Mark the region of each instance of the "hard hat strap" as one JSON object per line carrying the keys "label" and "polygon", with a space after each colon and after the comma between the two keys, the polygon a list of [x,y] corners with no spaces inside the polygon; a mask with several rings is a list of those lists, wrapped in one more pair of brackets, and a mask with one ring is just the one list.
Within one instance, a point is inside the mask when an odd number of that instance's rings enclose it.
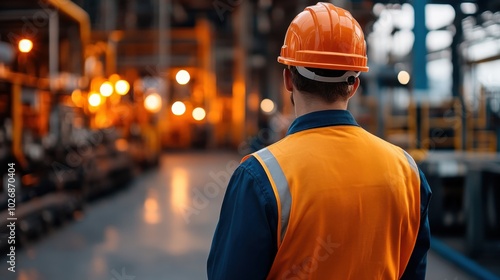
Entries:
{"label": "hard hat strap", "polygon": [[324,82],[335,83],[342,82],[346,82],[350,85],[354,84],[354,79],[352,78],[357,78],[360,74],[360,72],[350,71],[345,71],[347,72],[343,75],[339,77],[332,77],[320,76],[304,67],[300,66],[296,66],[296,68],[299,74],[306,78],[317,81]]}

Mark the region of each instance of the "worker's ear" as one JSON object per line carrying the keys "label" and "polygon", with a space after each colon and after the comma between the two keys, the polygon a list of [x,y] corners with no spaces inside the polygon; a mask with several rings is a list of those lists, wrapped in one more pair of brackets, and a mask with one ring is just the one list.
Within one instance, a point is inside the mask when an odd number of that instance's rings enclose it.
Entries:
{"label": "worker's ear", "polygon": [[285,88],[288,92],[292,92],[293,88],[292,76],[291,71],[287,68],[286,67],[283,71],[283,79]]}
{"label": "worker's ear", "polygon": [[354,84],[350,86],[350,90],[351,89],[348,96],[348,99],[352,98],[356,92],[360,84],[360,79],[357,77]]}

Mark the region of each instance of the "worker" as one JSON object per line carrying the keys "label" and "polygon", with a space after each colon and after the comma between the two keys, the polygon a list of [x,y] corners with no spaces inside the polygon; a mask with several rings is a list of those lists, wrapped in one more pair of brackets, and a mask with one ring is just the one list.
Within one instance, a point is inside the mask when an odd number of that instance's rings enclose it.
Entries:
{"label": "worker", "polygon": [[430,244],[428,213],[431,190],[424,176],[410,155],[402,149],[369,133],[359,126],[347,108],[349,99],[354,95],[360,83],[359,73],[368,71],[365,39],[361,27],[348,11],[327,3],[317,3],[297,15],[288,28],[278,61],[286,66],[283,72],[284,86],[289,92],[296,116],[283,139],[244,158],[230,179],[225,195],[207,264],[208,278],[216,280],[231,279],[329,279],[425,279],[426,257]]}

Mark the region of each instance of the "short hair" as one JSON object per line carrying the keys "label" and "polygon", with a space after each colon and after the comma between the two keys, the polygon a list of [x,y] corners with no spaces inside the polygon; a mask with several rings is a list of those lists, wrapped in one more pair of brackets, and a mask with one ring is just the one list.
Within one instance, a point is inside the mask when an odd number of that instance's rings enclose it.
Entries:
{"label": "short hair", "polygon": [[[322,82],[309,79],[301,75],[297,70],[295,66],[290,66],[292,81],[293,85],[300,91],[305,94],[320,98],[324,101],[328,103],[332,103],[341,100],[347,100],[349,93],[350,88],[347,82],[338,82],[334,83],[330,82]],[[309,70],[313,72],[318,75],[328,77],[339,77],[345,74],[347,72],[344,70],[336,70],[316,68],[305,67]]]}

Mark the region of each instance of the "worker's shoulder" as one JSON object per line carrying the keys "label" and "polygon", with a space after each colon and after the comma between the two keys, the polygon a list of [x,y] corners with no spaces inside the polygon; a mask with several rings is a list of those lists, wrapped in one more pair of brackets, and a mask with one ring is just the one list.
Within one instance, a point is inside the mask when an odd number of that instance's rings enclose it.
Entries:
{"label": "worker's shoulder", "polygon": [[371,147],[372,145],[374,149],[380,149],[384,151],[384,153],[395,154],[395,155],[409,157],[409,154],[401,147],[384,139],[365,130],[361,128],[362,132],[364,138],[368,140]]}
{"label": "worker's shoulder", "polygon": [[371,141],[377,145],[384,148],[385,152],[389,154],[392,154],[398,157],[403,158],[408,161],[408,162],[412,167],[416,169],[417,165],[415,161],[407,151],[401,147],[390,142],[377,136],[366,131],[366,135],[369,135],[366,137],[370,137]]}
{"label": "worker's shoulder", "polygon": [[266,173],[262,164],[257,158],[256,151],[243,157],[235,173],[239,174],[238,176],[246,182],[256,185],[260,186],[260,188],[266,189],[271,186],[268,180]]}
{"label": "worker's shoulder", "polygon": [[258,174],[262,172],[262,167],[260,163],[257,159],[255,155],[258,151],[253,153],[245,155],[241,160],[240,164],[237,169],[241,169],[244,172],[248,173],[252,175]]}

